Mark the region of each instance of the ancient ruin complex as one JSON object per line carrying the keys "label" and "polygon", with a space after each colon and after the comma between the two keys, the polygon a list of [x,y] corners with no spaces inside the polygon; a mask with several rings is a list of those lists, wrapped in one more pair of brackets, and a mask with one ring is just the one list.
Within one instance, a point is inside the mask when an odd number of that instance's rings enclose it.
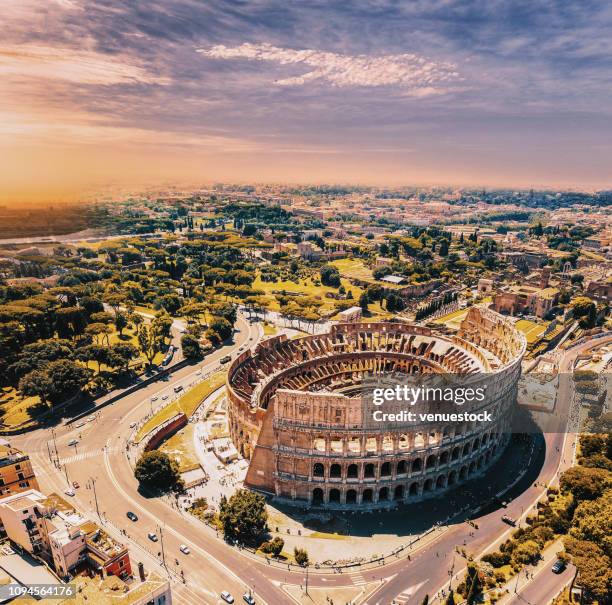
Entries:
{"label": "ancient ruin complex", "polygon": [[[231,438],[250,464],[245,484],[251,488],[289,500],[322,507],[356,508],[387,507],[398,501],[412,501],[436,495],[483,472],[501,454],[508,442],[509,414],[513,411],[526,341],[507,319],[488,309],[473,307],[468,313],[457,336],[446,336],[426,328],[405,323],[351,323],[334,325],[329,333],[290,340],[284,336],[272,337],[236,358],[229,369],[227,386]],[[485,376],[490,386],[486,405],[495,412],[495,422],[420,426],[373,425],[363,419],[362,386],[364,376],[381,376],[390,372],[410,374],[435,373],[477,378]]]}

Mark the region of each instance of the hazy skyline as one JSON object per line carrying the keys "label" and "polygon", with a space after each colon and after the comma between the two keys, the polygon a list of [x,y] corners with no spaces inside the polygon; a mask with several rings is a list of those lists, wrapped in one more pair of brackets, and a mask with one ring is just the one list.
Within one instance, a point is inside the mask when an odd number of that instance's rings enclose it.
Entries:
{"label": "hazy skyline", "polygon": [[581,2],[525,1],[454,2],[450,0],[334,2],[206,2],[191,0],[112,1],[56,0],[5,0],[0,7],[3,33],[0,45],[0,155],[0,199],[3,203],[60,197],[77,198],[79,191],[114,184],[227,181],[324,182],[388,185],[417,184],[602,188],[612,186],[611,58],[612,6],[604,1]]}

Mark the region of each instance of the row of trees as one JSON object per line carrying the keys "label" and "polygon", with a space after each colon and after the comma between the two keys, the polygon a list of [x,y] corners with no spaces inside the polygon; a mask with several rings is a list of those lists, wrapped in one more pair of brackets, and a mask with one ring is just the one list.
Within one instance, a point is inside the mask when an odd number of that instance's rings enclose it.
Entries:
{"label": "row of trees", "polygon": [[482,557],[483,562],[499,568],[510,564],[516,573],[525,565],[537,562],[543,548],[557,536],[563,536],[565,551],[559,556],[570,558],[579,570],[579,583],[587,590],[590,603],[594,600],[601,604],[610,602],[612,598],[612,545],[610,527],[612,516],[612,435],[581,435],[580,440],[580,451],[579,464],[565,471],[560,478],[560,491],[549,488],[547,501],[539,503],[537,515],[527,518],[527,525],[516,530],[510,539],[504,542],[498,550]]}
{"label": "row of trees", "polygon": [[434,314],[444,307],[456,301],[458,297],[458,292],[447,291],[444,295],[433,300],[427,304],[420,307],[416,310],[415,317],[417,321],[421,320]]}

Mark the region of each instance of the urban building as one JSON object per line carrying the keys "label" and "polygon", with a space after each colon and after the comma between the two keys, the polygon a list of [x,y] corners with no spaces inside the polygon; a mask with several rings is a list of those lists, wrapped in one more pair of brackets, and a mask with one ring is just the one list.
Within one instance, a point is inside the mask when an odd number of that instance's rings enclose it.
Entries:
{"label": "urban building", "polygon": [[61,578],[65,578],[77,571],[87,570],[92,573],[102,576],[113,575],[124,578],[131,576],[132,572],[128,549],[122,544],[116,541],[94,523],[85,519],[60,497],[54,494],[47,496],[36,490],[31,489],[24,492],[4,497],[0,501],[0,518],[4,526],[7,537],[22,550],[47,562]]}
{"label": "urban building", "polygon": [[0,496],[22,492],[29,489],[38,489],[39,487],[28,455],[17,449],[10,446],[6,440],[0,441]]}

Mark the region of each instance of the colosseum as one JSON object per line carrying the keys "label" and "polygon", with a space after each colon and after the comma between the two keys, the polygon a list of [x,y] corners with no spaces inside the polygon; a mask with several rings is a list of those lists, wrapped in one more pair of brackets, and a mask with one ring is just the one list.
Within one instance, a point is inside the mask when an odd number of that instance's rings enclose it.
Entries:
{"label": "colosseum", "polygon": [[[334,324],[329,333],[290,340],[284,335],[270,338],[236,358],[229,369],[227,383],[230,432],[237,449],[250,461],[245,483],[248,487],[299,504],[329,508],[381,508],[434,496],[485,471],[503,451],[509,440],[509,417],[514,407],[526,341],[508,320],[488,309],[471,307],[456,336],[446,336],[421,326],[392,322]],[[361,388],[365,376],[383,376],[389,373],[411,374],[444,373],[466,377],[488,377],[487,407],[495,411],[494,422],[416,425],[409,427],[386,423],[377,427],[364,421]]]}

